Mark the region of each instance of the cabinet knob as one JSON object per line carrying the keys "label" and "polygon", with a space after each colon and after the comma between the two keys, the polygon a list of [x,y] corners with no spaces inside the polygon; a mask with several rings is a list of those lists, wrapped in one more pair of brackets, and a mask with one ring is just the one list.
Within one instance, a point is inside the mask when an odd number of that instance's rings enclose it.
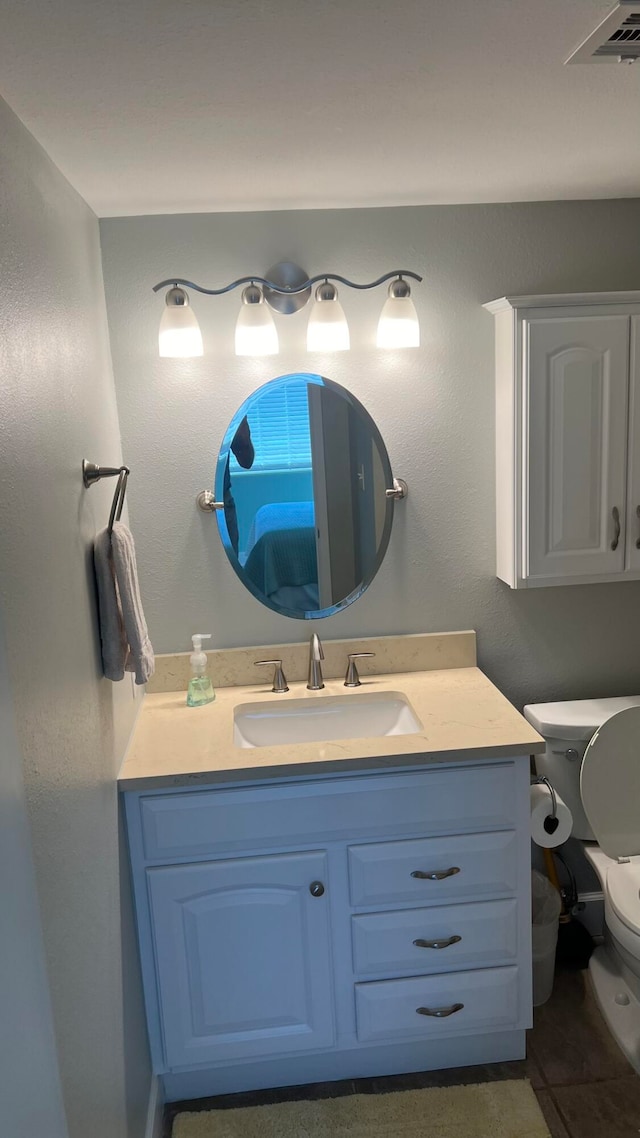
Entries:
{"label": "cabinet knob", "polygon": [[462,1003],[456,1003],[448,1007],[437,1008],[419,1007],[416,1010],[417,1014],[439,1018],[445,1018],[463,1009],[465,1005]]}
{"label": "cabinet knob", "polygon": [[[640,521],[640,505],[638,505],[636,509],[636,516],[639,521]],[[640,537],[638,537],[635,544],[637,549],[640,549]]]}
{"label": "cabinet knob", "polygon": [[322,896],[325,891],[325,887],[321,881],[315,881],[310,884],[309,890],[312,896],[317,898]]}
{"label": "cabinet knob", "polygon": [[460,873],[460,868],[456,866],[453,866],[445,870],[428,872],[418,870],[412,871],[411,875],[413,878],[438,881]]}

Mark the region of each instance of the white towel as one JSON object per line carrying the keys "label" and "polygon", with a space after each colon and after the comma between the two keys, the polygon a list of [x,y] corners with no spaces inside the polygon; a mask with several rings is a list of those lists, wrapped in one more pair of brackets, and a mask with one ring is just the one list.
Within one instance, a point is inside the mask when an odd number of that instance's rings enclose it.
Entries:
{"label": "white towel", "polygon": [[154,673],[154,657],[140,598],[133,536],[123,523],[115,522],[111,536],[106,528],[95,537],[94,560],[97,583],[104,676],[113,681],[123,680],[125,671],[135,672],[135,683],[144,684]]}

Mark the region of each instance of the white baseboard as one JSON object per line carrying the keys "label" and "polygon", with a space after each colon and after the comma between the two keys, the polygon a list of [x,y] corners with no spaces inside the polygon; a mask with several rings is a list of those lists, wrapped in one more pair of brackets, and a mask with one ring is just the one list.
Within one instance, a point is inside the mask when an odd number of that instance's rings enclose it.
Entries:
{"label": "white baseboard", "polygon": [[164,1106],[164,1096],[160,1080],[158,1076],[152,1076],[150,1090],[146,1125],[144,1138],[162,1138]]}

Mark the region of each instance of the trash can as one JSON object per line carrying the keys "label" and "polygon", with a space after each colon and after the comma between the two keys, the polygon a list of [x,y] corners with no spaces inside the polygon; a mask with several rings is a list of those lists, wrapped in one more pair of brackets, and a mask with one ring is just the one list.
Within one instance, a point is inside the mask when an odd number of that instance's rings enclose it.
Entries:
{"label": "trash can", "polygon": [[532,952],[533,974],[533,1006],[543,1005],[550,998],[553,987],[555,958],[561,902],[559,893],[544,874],[532,870]]}

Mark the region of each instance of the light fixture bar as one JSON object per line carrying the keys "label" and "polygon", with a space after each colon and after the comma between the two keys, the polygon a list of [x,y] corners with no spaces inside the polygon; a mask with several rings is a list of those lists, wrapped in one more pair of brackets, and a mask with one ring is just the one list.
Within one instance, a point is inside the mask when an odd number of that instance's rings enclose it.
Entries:
{"label": "light fixture bar", "polygon": [[367,290],[375,288],[392,278],[407,277],[419,282],[423,280],[421,276],[411,271],[405,270],[394,270],[383,275],[372,282],[361,284],[357,283],[337,274],[327,273],[321,273],[295,286],[283,286],[254,274],[242,277],[219,289],[209,289],[188,280],[176,277],[172,277],[153,286],[153,291],[179,286],[191,289],[206,295],[223,295],[242,285],[257,284],[283,295],[292,295],[306,290],[323,281],[336,281],[348,287],[358,290]]}

